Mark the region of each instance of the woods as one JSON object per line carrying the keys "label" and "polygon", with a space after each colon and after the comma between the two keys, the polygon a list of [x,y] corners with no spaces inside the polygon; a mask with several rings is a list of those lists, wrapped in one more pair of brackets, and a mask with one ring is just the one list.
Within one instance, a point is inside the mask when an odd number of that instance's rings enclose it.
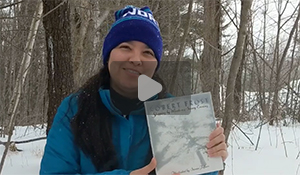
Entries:
{"label": "woods", "polygon": [[[160,26],[164,44],[162,69],[159,73],[171,93],[176,96],[208,91],[212,93],[216,117],[222,122],[227,140],[233,127],[240,122],[249,121],[259,121],[259,127],[266,124],[277,126],[283,124],[287,126],[300,122],[300,101],[299,97],[300,83],[300,74],[299,70],[300,58],[300,37],[299,33],[300,25],[300,3],[295,0],[282,1],[256,0],[182,0],[178,1],[168,0],[118,0],[114,1],[102,0],[32,0],[28,1],[12,0],[1,0],[0,5],[0,63],[0,116],[1,136],[11,135],[15,126],[37,126],[46,127],[48,132],[51,127],[53,118],[62,99],[79,88],[86,80],[97,72],[102,65],[101,50],[104,38],[114,20],[114,11],[129,4],[140,7],[147,6],[151,8]],[[10,137],[5,147],[7,153]],[[259,138],[255,144],[259,146]],[[3,167],[4,158],[1,163]]]}

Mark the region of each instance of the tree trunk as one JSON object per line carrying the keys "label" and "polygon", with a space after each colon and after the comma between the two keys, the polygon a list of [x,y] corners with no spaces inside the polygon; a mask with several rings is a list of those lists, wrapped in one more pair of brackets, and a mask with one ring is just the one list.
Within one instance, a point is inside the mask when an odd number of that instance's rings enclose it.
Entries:
{"label": "tree trunk", "polygon": [[[2,64],[0,66],[0,81],[2,82],[0,85],[0,117],[1,115],[0,122],[0,126],[3,127],[4,127],[4,116],[8,116],[6,114],[7,109],[5,104],[6,96],[5,92],[7,92],[6,89],[7,83],[8,69],[8,65],[9,59],[5,57],[5,48],[6,42],[4,41],[2,41],[0,45],[0,53],[4,53],[0,55],[0,60],[2,60],[2,63],[4,62],[4,64]],[[3,31],[3,20],[0,20],[0,31]],[[0,130],[0,136],[1,138],[4,134],[3,130]],[[1,13],[0,13],[1,15],[3,14]]]}
{"label": "tree trunk", "polygon": [[77,1],[79,0],[74,0],[69,2],[74,4],[72,6],[73,16],[75,16],[74,23],[71,27],[72,27],[72,41],[73,47],[72,45],[73,51],[73,57],[74,83],[75,87],[79,87],[83,84],[81,80],[83,75],[83,62],[84,48],[84,43],[87,33],[88,26],[91,18],[90,5],[90,4],[87,0],[83,0]]}
{"label": "tree trunk", "polygon": [[220,29],[221,11],[221,4],[220,0],[205,0],[204,3],[204,45],[203,54],[201,59],[200,72],[201,88],[204,93],[210,91],[212,95],[212,99],[213,101],[215,114],[217,118],[221,117],[220,104],[220,81],[221,59],[221,48],[220,41],[221,33]]}
{"label": "tree trunk", "polygon": [[235,107],[234,106],[234,95],[235,83],[237,75],[242,58],[244,47],[245,42],[247,25],[248,23],[250,11],[252,4],[252,0],[242,0],[241,3],[241,7],[240,24],[237,41],[235,50],[233,58],[231,63],[229,75],[227,83],[226,96],[225,113],[224,120],[222,123],[224,130],[226,144],[228,140],[228,139],[231,129],[232,123],[232,119],[234,114],[233,112]]}
{"label": "tree trunk", "polygon": [[[281,22],[282,12],[281,14],[282,1],[278,1],[278,14],[277,30],[275,46],[273,60],[272,65],[272,69],[271,69],[276,75],[277,73],[275,69],[276,63],[277,62],[279,62],[279,44],[280,34],[281,26]],[[269,87],[271,91],[268,99],[268,103],[271,104],[273,105],[271,106],[277,106],[274,102],[278,100],[273,98],[275,98],[275,94],[274,94],[276,90],[275,83],[272,83],[276,80],[273,81],[273,78],[274,74],[271,74],[270,77],[270,87]],[[273,113],[275,113],[276,112],[271,110],[271,114],[269,116],[270,120],[269,125],[273,126],[274,124],[274,118]],[[273,101],[271,100],[272,98],[273,100]]]}
{"label": "tree trunk", "polygon": [[190,0],[189,3],[188,11],[188,15],[187,24],[184,30],[184,35],[183,35],[181,44],[179,49],[178,54],[175,61],[175,66],[173,75],[171,79],[170,88],[170,93],[175,94],[175,84],[178,73],[180,69],[180,61],[181,57],[183,57],[184,52],[185,48],[186,40],[189,30],[190,24],[191,14],[192,12],[193,0]]}
{"label": "tree trunk", "polygon": [[298,65],[296,69],[294,65],[295,63],[295,55],[298,54],[294,52],[296,52],[297,41],[298,35],[299,23],[298,26],[296,28],[294,39],[294,41],[292,51],[290,67],[292,68],[288,71],[288,78],[287,83],[292,82],[292,85],[288,88],[286,98],[287,109],[287,115],[290,115],[292,120],[293,125],[294,123],[296,118],[295,117],[295,112],[292,112],[293,106],[295,102],[293,99],[294,99],[294,93],[295,85],[295,81],[292,81],[298,79],[292,75],[294,73],[292,72],[297,72]]}
{"label": "tree trunk", "polygon": [[47,125],[47,135],[52,125],[53,119],[56,113],[56,111],[61,102],[72,90],[74,83],[73,76],[71,45],[70,16],[70,10],[69,5],[67,1],[59,0],[43,0],[44,4],[44,15],[43,22],[45,30],[47,48],[48,86],[48,95],[49,101],[47,114],[48,118]]}
{"label": "tree trunk", "polygon": [[247,47],[247,35],[246,37],[242,56],[241,65],[239,67],[237,75],[235,84],[234,99],[235,110],[234,111],[234,116],[236,116],[236,118],[235,119],[239,121],[240,120],[239,116],[240,116],[241,105],[242,89],[242,77],[245,60]]}

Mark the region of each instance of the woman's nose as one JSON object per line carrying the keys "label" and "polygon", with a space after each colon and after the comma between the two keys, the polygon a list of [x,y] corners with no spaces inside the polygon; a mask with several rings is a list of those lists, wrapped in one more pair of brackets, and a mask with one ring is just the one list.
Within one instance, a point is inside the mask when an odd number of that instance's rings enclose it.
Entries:
{"label": "woman's nose", "polygon": [[131,63],[137,66],[142,64],[141,55],[137,53],[133,53],[130,57],[129,60]]}

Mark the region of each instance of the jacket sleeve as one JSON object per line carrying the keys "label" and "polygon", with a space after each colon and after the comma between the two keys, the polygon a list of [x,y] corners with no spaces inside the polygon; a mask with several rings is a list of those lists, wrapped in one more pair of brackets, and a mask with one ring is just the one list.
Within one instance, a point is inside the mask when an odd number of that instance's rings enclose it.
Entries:
{"label": "jacket sleeve", "polygon": [[[71,95],[70,97],[65,98],[60,105],[54,118],[54,120],[50,130],[48,134],[43,156],[41,161],[39,174],[42,175],[64,174],[73,175],[80,175],[80,151],[76,146],[73,141],[73,135],[70,126],[70,121],[74,114],[77,109],[75,98],[71,102]],[[130,171],[120,169],[112,171],[94,174],[83,174],[86,175],[129,175]]]}

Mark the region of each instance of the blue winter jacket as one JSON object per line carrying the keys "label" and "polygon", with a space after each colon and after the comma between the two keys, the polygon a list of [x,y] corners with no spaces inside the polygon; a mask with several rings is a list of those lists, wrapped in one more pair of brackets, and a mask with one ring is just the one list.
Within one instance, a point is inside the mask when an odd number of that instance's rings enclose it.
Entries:
{"label": "blue winter jacket", "polygon": [[[96,169],[93,164],[90,158],[86,157],[84,153],[75,145],[73,141],[74,137],[70,127],[70,121],[77,111],[76,98],[72,98],[72,102],[70,96],[64,99],[58,109],[51,128],[48,135],[44,153],[41,163],[40,172],[41,175],[52,174],[84,175],[129,175],[131,171],[141,168],[148,164],[146,161],[150,147],[150,141],[147,126],[147,122],[145,116],[144,109],[140,109],[131,113],[128,120],[120,114],[119,110],[114,107],[110,100],[110,94],[108,89],[101,89],[99,92],[104,105],[107,107],[114,117],[112,124],[113,136],[113,143],[118,156],[119,163],[119,169],[107,172],[97,173]],[[218,172],[204,174],[207,175],[217,175]]]}

